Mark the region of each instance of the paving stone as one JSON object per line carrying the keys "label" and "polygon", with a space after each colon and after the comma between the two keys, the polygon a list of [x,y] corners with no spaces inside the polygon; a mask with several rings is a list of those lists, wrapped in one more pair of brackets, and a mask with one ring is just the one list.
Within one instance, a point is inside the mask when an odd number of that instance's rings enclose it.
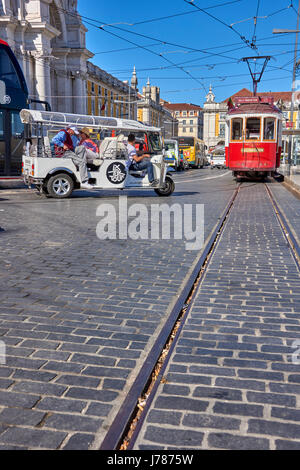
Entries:
{"label": "paving stone", "polygon": [[39,395],[35,395],[26,393],[26,394],[22,393],[18,393],[10,391],[0,391],[0,406],[14,406],[26,408],[32,408],[37,402],[39,398]]}
{"label": "paving stone", "polygon": [[72,436],[71,437],[67,443],[67,444],[62,447],[62,450],[72,450],[76,451],[83,450],[88,450],[91,445],[93,442],[94,438],[94,434],[85,434],[77,433]]}
{"label": "paving stone", "polygon": [[31,382],[28,381],[24,382],[20,382],[14,385],[13,390],[14,392],[37,393],[44,395],[62,396],[65,391],[67,387],[63,385],[59,385],[41,382]]}
{"label": "paving stone", "polygon": [[27,409],[17,408],[5,408],[0,414],[0,422],[4,424],[11,425],[33,426],[37,426],[42,420],[45,415],[45,413],[37,411]]}
{"label": "paving stone", "polygon": [[36,408],[39,409],[48,411],[67,412],[81,413],[86,406],[87,406],[87,402],[84,401],[68,399],[64,398],[44,397],[37,403]]}
{"label": "paving stone", "polygon": [[156,410],[152,410],[149,414],[147,421],[150,423],[177,425],[181,424],[180,423],[181,418],[182,414],[179,412],[170,411]]}
{"label": "paving stone", "polygon": [[255,405],[250,405],[242,403],[216,402],[213,408],[214,413],[219,414],[239,415],[244,416],[248,416],[263,417],[264,410],[263,406]]}
{"label": "paving stone", "polygon": [[71,431],[92,432],[96,432],[99,428],[102,422],[102,420],[92,418],[84,416],[78,416],[66,414],[61,414],[53,413],[50,417],[46,418],[43,425],[43,429],[47,428],[58,429],[62,431]]}
{"label": "paving stone", "polygon": [[207,401],[198,400],[181,397],[175,396],[159,396],[155,404],[156,408],[175,410],[181,410],[200,411],[204,411],[207,409],[208,403]]}
{"label": "paving stone", "polygon": [[279,421],[253,420],[251,418],[249,421],[248,433],[262,434],[266,434],[274,436],[278,436],[286,438],[296,439],[300,439],[300,425],[295,424],[291,423],[283,423]]}
{"label": "paving stone", "polygon": [[241,421],[237,419],[231,418],[226,418],[203,413],[201,414],[188,414],[184,416],[182,423],[185,427],[186,426],[193,428],[215,428],[229,430],[238,430],[240,427]]}
{"label": "paving stone", "polygon": [[83,399],[84,400],[93,400],[97,401],[110,402],[116,399],[118,395],[117,393],[109,390],[94,390],[86,388],[78,387],[71,387],[67,392],[65,395],[66,397]]}
{"label": "paving stone", "polygon": [[40,429],[34,429],[18,427],[11,427],[0,435],[0,443],[22,445],[30,448],[57,449],[65,438],[67,434],[65,433],[54,431],[48,431]]}
{"label": "paving stone", "polygon": [[210,433],[208,437],[208,445],[213,448],[233,450],[270,450],[270,445],[267,439],[247,437],[225,433]]}
{"label": "paving stone", "polygon": [[153,442],[157,442],[161,444],[169,444],[174,446],[183,447],[188,446],[194,448],[199,448],[202,442],[204,434],[200,432],[192,431],[178,430],[158,427],[152,426],[148,426],[145,437],[145,439]]}

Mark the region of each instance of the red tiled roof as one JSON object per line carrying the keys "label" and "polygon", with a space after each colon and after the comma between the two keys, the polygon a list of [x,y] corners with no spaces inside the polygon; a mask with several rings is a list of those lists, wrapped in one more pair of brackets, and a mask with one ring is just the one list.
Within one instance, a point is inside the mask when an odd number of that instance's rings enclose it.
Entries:
{"label": "red tiled roof", "polygon": [[[275,102],[279,101],[280,99],[283,101],[291,101],[292,96],[292,92],[290,91],[287,91],[283,92],[258,92],[257,95],[260,96],[269,97],[273,97]],[[223,101],[223,103],[227,103],[230,98],[231,98],[234,103],[234,98],[238,96],[241,97],[249,97],[253,96],[253,92],[245,88],[243,88],[243,89],[234,94],[230,97]]]}
{"label": "red tiled roof", "polygon": [[189,111],[191,110],[200,111],[203,109],[199,106],[191,103],[170,103],[166,102],[162,105],[165,107],[173,111]]}

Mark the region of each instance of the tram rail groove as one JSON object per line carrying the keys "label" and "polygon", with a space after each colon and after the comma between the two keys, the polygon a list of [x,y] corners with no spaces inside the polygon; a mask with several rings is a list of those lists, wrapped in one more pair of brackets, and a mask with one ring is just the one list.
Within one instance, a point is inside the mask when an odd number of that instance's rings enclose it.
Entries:
{"label": "tram rail groove", "polygon": [[[214,249],[216,245],[216,241],[220,235],[236,198],[240,189],[241,185],[239,184],[230,200],[211,233],[197,262],[186,282],[164,325],[128,393],[99,448],[99,450],[119,450],[125,439],[132,423],[138,412],[139,399],[145,394],[152,380],[152,376],[163,351],[165,348],[180,317],[185,317],[195,293],[194,285],[203,274],[203,269],[209,255]],[[161,380],[164,368],[160,372],[156,379],[157,387]],[[178,336],[184,322],[182,321],[173,343]],[[144,410],[147,410],[151,400],[147,401]],[[152,398],[155,393],[155,387],[151,393]],[[144,417],[147,414],[143,412]]]}
{"label": "tram rail groove", "polygon": [[300,270],[300,248],[299,243],[294,235],[293,230],[290,224],[283,211],[279,206],[272,192],[266,183],[265,187],[270,198],[274,210],[279,223],[281,227],[285,237],[291,250],[299,270]]}

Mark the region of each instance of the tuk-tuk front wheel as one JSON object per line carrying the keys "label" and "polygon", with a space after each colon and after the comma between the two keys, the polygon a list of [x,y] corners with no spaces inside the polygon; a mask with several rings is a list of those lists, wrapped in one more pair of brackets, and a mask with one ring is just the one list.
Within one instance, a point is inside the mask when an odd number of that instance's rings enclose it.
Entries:
{"label": "tuk-tuk front wheel", "polygon": [[74,188],[74,182],[71,176],[65,173],[61,173],[50,177],[47,183],[47,190],[50,197],[57,198],[66,198],[70,196]]}
{"label": "tuk-tuk front wheel", "polygon": [[164,186],[161,188],[156,188],[155,191],[159,196],[169,196],[173,193],[175,188],[175,184],[171,177],[170,176],[166,176]]}

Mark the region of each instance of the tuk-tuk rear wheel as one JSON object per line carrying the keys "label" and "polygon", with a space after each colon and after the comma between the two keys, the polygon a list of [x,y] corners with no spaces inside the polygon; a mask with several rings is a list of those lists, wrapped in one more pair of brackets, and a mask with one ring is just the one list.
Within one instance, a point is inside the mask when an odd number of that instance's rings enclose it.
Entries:
{"label": "tuk-tuk rear wheel", "polygon": [[160,188],[156,188],[155,191],[159,196],[167,196],[171,195],[174,191],[175,187],[175,184],[172,178],[168,176],[166,176],[165,180],[164,187]]}
{"label": "tuk-tuk rear wheel", "polygon": [[47,190],[50,197],[57,198],[66,198],[70,196],[74,188],[74,182],[71,176],[65,173],[61,173],[50,177],[47,183]]}

